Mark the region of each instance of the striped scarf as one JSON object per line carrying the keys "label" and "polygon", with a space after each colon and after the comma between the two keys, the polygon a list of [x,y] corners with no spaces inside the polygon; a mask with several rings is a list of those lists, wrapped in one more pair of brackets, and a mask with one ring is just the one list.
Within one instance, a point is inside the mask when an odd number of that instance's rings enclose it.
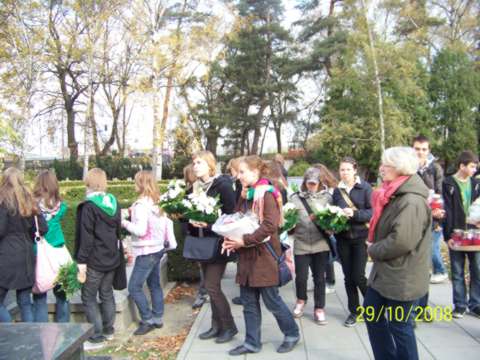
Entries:
{"label": "striped scarf", "polygon": [[282,201],[282,197],[280,191],[275,187],[265,178],[261,178],[257,183],[250,187],[246,190],[246,200],[253,200],[253,205],[252,210],[259,218],[261,224],[264,218],[264,195],[268,192],[272,193],[280,211],[280,223],[279,227],[283,225],[284,221],[282,210],[283,206]]}

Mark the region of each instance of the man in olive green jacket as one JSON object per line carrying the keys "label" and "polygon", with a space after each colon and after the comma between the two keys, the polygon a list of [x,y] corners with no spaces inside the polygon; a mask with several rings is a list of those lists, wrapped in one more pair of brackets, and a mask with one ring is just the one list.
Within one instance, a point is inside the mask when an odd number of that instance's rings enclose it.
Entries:
{"label": "man in olive green jacket", "polygon": [[427,294],[429,283],[429,273],[431,258],[432,235],[430,230],[432,221],[430,209],[427,202],[428,190],[421,178],[415,174],[398,189],[384,210],[375,230],[374,243],[368,247],[368,252],[374,263],[372,270],[369,277],[368,285],[385,297],[389,299],[400,301],[413,301]]}

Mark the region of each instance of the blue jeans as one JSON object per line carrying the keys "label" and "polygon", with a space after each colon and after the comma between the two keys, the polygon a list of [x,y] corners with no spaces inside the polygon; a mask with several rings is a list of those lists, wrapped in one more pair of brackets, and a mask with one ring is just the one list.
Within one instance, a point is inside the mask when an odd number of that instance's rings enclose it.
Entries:
{"label": "blue jeans", "polygon": [[[55,312],[55,321],[59,323],[68,323],[70,320],[70,306],[68,301],[67,301],[65,293],[59,289],[58,285],[53,290],[56,299]],[[48,322],[48,315],[47,292],[42,294],[33,294],[33,306],[34,322]]]}
{"label": "blue jeans", "polygon": [[[162,324],[163,322],[164,305],[163,292],[160,283],[160,272],[159,267],[160,261],[164,253],[163,249],[162,251],[152,254],[137,256],[130,280],[128,288],[129,293],[135,302],[140,313],[142,322],[149,323]],[[146,282],[150,292],[152,301],[152,306],[150,307],[146,296],[143,290],[144,283]]]}
{"label": "blue jeans", "polygon": [[[16,289],[16,296],[17,304],[20,310],[21,318],[21,322],[33,322],[33,316],[31,298],[31,288],[24,289]],[[12,320],[11,316],[4,303],[8,290],[9,289],[0,288],[0,322],[11,322]]]}
{"label": "blue jeans", "polygon": [[285,337],[284,341],[294,341],[299,339],[299,329],[290,311],[279,294],[278,287],[259,287],[257,288],[245,286],[240,286],[240,295],[242,299],[243,309],[246,327],[246,336],[244,346],[248,349],[254,352],[259,352],[262,346],[261,341],[261,310],[259,300],[261,296],[266,307],[274,316],[281,330]]}
{"label": "blue jeans", "polygon": [[[413,305],[414,301],[405,301],[407,302],[392,300],[384,297],[378,292],[369,286],[364,301],[364,308],[371,312],[374,316],[364,315],[370,341],[375,359],[380,360],[388,359],[391,360],[418,360],[418,350],[413,325],[413,319],[410,310]],[[411,314],[409,318],[406,318],[407,314]],[[402,310],[395,310],[402,307]],[[391,308],[387,312],[386,308]],[[398,319],[395,314],[399,314]]]}
{"label": "blue jeans", "polygon": [[433,237],[432,248],[432,262],[433,274],[444,274],[446,273],[446,269],[442,258],[440,248],[441,250],[441,242],[443,237],[442,232],[441,230],[437,231],[433,231],[432,233]]}
{"label": "blue jeans", "polygon": [[[453,300],[454,308],[460,310],[466,310],[467,306],[471,310],[475,309],[480,306],[480,252],[466,252],[449,250],[452,276]],[[464,270],[466,257],[469,263],[470,280],[469,297],[467,303],[467,291],[465,281],[465,274]]]}

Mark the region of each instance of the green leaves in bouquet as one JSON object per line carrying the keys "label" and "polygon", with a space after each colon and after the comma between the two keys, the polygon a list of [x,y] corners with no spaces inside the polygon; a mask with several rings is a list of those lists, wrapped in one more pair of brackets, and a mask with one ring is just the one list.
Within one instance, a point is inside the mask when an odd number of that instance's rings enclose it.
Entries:
{"label": "green leaves in bouquet", "polygon": [[283,232],[292,230],[295,227],[299,220],[299,216],[298,209],[288,209],[284,214],[284,223],[282,227],[280,228],[279,233],[283,233]]}
{"label": "green leaves in bouquet", "polygon": [[69,262],[61,267],[57,276],[56,283],[60,286],[61,290],[65,292],[67,300],[71,299],[76,292],[81,289],[82,285],[78,280],[77,277],[78,270],[76,262]]}
{"label": "green leaves in bouquet", "polygon": [[181,199],[180,201],[176,201],[166,202],[160,204],[160,208],[168,214],[184,214],[187,210],[187,208],[182,204]]}
{"label": "green leaves in bouquet", "polygon": [[349,229],[348,218],[345,216],[339,215],[331,212],[327,209],[319,211],[315,213],[315,221],[323,230],[327,231],[331,231],[334,233],[339,233],[345,231]]}

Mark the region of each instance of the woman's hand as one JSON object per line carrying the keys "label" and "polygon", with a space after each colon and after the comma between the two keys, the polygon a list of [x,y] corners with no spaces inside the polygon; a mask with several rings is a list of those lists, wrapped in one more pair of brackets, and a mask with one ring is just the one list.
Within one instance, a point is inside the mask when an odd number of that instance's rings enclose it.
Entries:
{"label": "woman's hand", "polygon": [[191,225],[197,228],[205,228],[209,225],[205,222],[202,222],[198,221],[190,220]]}
{"label": "woman's hand", "polygon": [[222,248],[229,251],[235,250],[245,246],[243,239],[235,240],[227,238],[224,238]]}
{"label": "woman's hand", "polygon": [[350,218],[353,217],[354,213],[354,210],[350,208],[345,208],[344,207],[343,212],[345,215],[346,216]]}
{"label": "woman's hand", "polygon": [[312,213],[312,214],[309,215],[309,217],[311,221],[315,221],[316,219],[316,215]]}

